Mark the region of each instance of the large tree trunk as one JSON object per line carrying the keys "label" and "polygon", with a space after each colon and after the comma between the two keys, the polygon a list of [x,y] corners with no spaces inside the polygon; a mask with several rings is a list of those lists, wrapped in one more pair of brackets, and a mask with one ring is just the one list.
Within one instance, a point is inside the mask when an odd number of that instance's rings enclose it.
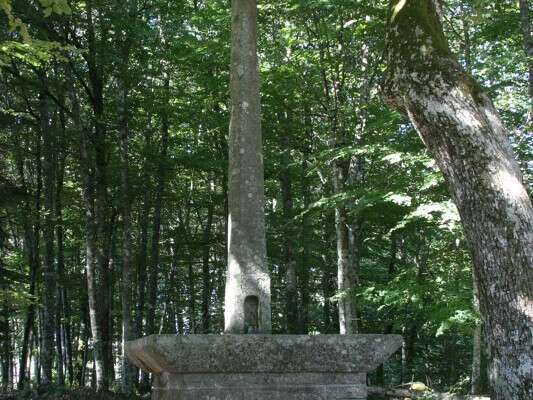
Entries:
{"label": "large tree trunk", "polygon": [[391,19],[389,28],[387,49],[388,73],[384,88],[387,100],[391,106],[408,115],[441,169],[461,216],[466,236],[471,248],[476,278],[479,285],[479,299],[489,350],[489,375],[495,399],[533,399],[533,355],[531,351],[533,309],[531,301],[533,295],[533,209],[508,140],[506,131],[490,100],[471,76],[462,69],[451,52],[443,32],[436,0],[393,1],[391,3]]}
{"label": "large tree trunk", "polygon": [[[474,329],[473,335],[472,356],[471,390],[471,395],[476,395],[481,394],[482,388],[482,328],[481,323],[477,323]],[[477,282],[473,273],[473,303],[475,311],[479,314],[479,294]]]}
{"label": "large tree trunk", "polygon": [[264,170],[262,154],[261,114],[257,49],[257,0],[233,0],[232,5],[231,66],[230,90],[231,94],[231,113],[229,143],[228,207],[229,211],[228,260],[228,270],[225,295],[225,332],[230,333],[269,333],[271,328],[270,280],[266,260],[266,239],[264,217]]}
{"label": "large tree trunk", "polygon": [[55,158],[55,142],[54,133],[49,123],[48,105],[46,99],[47,97],[45,93],[46,77],[40,76],[43,87],[39,100],[40,122],[41,133],[43,140],[43,160],[44,182],[44,199],[45,213],[43,235],[45,246],[45,251],[43,269],[44,280],[43,299],[43,330],[41,355],[43,375],[43,384],[52,384],[52,371],[54,355],[55,316],[56,308],[55,304],[57,287],[55,266],[54,259],[54,240],[55,220],[54,216]]}

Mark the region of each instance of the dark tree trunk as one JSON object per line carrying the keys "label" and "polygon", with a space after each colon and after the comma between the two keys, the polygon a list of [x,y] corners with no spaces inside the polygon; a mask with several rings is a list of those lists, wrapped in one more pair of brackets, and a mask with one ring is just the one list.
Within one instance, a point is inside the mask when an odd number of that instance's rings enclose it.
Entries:
{"label": "dark tree trunk", "polygon": [[[34,211],[29,203],[25,204],[26,216],[24,225],[25,235],[25,251],[27,255],[30,269],[30,274],[29,295],[33,298],[36,293],[36,280],[39,267],[39,263],[40,211],[42,181],[41,174],[41,156],[40,147],[41,137],[39,132],[36,136],[36,140],[38,144],[35,160],[37,167],[37,186],[34,197],[35,205]],[[28,305],[24,327],[23,339],[20,360],[18,389],[22,389],[27,381],[26,373],[27,369],[28,351],[31,346],[32,330],[35,323],[35,304],[33,300]],[[20,178],[24,182],[24,174],[23,159],[18,160]]]}
{"label": "dark tree trunk", "polygon": [[96,385],[98,390],[107,390],[109,386],[109,381],[113,374],[113,365],[109,355],[111,347],[110,328],[110,303],[109,294],[110,290],[109,249],[110,210],[108,198],[108,175],[107,170],[108,156],[107,135],[105,122],[104,101],[104,72],[98,48],[98,36],[95,28],[98,23],[98,13],[94,13],[93,0],[86,1],[87,9],[87,31],[88,51],[87,58],[90,89],[90,101],[92,109],[94,134],[90,142],[94,150],[94,176],[93,215],[90,216],[94,221],[94,257],[97,274],[93,275],[99,310],[95,322],[96,326],[92,328],[93,336],[97,328],[100,341],[93,337],[95,345]]}
{"label": "dark tree trunk", "polygon": [[443,173],[462,220],[466,237],[470,245],[479,292],[480,308],[489,349],[489,372],[494,398],[498,400],[509,399],[523,400],[533,398],[533,355],[531,351],[533,310],[530,303],[533,296],[533,209],[508,140],[507,133],[491,101],[471,76],[462,69],[451,52],[443,33],[436,2],[424,0],[391,1],[391,19],[388,34],[387,55],[388,73],[384,88],[388,104],[409,116]]}
{"label": "dark tree trunk", "polygon": [[[64,286],[65,279],[64,236],[64,232],[62,216],[62,195],[65,165],[65,156],[61,146],[57,146],[57,170],[54,211],[56,225],[55,228],[55,233],[57,245],[56,261],[57,279],[58,279],[57,290],[56,340],[57,350],[57,379],[59,385],[64,385],[65,381],[65,368],[66,360],[64,356],[64,343],[62,334],[65,321],[71,316],[63,314],[64,308],[64,303],[66,296],[66,289]],[[64,138],[64,129],[62,129],[62,138]]]}
{"label": "dark tree trunk", "polygon": [[[18,390],[22,389],[27,381],[27,366],[32,328],[35,317],[35,305],[33,301],[31,301],[28,306],[24,325],[23,338],[19,366],[20,364],[19,373]],[[28,222],[25,222],[25,246],[28,257],[28,261],[30,268],[30,275],[29,290],[28,294],[32,297],[35,295],[37,268],[37,264],[38,262],[33,252],[33,241],[35,240],[32,236]]]}
{"label": "dark tree trunk", "polygon": [[[151,334],[157,333],[155,324],[157,299],[160,250],[161,216],[163,205],[163,198],[166,180],[165,168],[168,150],[169,126],[167,111],[164,109],[161,116],[162,121],[160,150],[157,174],[157,184],[154,202],[154,209],[152,233],[151,252],[150,266],[148,280],[147,324],[146,333]],[[168,100],[169,83],[169,79],[165,78],[165,95]]]}
{"label": "dark tree trunk", "polygon": [[[145,284],[147,276],[147,263],[148,241],[148,222],[150,211],[150,207],[148,181],[148,161],[145,160],[143,168],[143,181],[147,183],[143,187],[143,196],[142,207],[140,216],[139,249],[137,277],[137,299],[136,322],[136,329],[137,337],[141,337],[143,334],[143,318],[145,310],[146,286]],[[146,134],[145,139],[145,144],[146,148],[150,148],[150,134]]]}
{"label": "dark tree trunk", "polygon": [[44,206],[45,214],[43,234],[45,249],[43,269],[44,280],[42,313],[43,317],[43,333],[42,340],[41,357],[44,385],[52,383],[52,371],[54,356],[54,340],[56,319],[55,315],[56,309],[56,302],[57,282],[54,258],[54,242],[55,220],[54,216],[55,176],[55,139],[53,130],[49,122],[49,114],[48,110],[47,97],[45,93],[46,87],[46,77],[42,74],[40,78],[42,87],[42,91],[39,98],[40,126],[43,143],[44,200]]}
{"label": "dark tree trunk", "polygon": [[[119,90],[117,103],[118,107],[118,138],[121,164],[120,173],[122,208],[121,206],[122,226],[122,264],[120,285],[121,289],[121,304],[122,326],[121,344],[122,354],[122,390],[124,394],[130,395],[133,390],[134,370],[125,354],[126,342],[134,338],[134,329],[132,317],[132,304],[133,282],[131,268],[131,213],[129,175],[129,113],[128,100],[130,83],[128,78],[129,70],[128,66],[133,34],[127,31],[121,41],[120,75],[118,79]],[[129,28],[133,29],[135,21],[132,17],[137,13],[136,1],[126,2],[129,21]]]}
{"label": "dark tree trunk", "polygon": [[[1,359],[0,363],[2,379],[1,386],[4,391],[8,391],[10,384],[10,372],[11,352],[10,311],[7,298],[1,300],[0,319],[0,349]],[[2,278],[4,275],[3,246],[4,238],[0,230],[0,288],[2,292],[7,291],[7,282]]]}
{"label": "dark tree trunk", "polygon": [[82,181],[82,199],[84,207],[85,227],[85,268],[87,283],[87,291],[89,322],[91,334],[93,339],[95,366],[95,372],[98,382],[97,386],[99,390],[105,390],[107,386],[104,365],[104,352],[101,328],[99,323],[100,317],[100,300],[97,291],[96,269],[97,255],[97,251],[95,205],[95,187],[94,164],[94,157],[91,150],[89,135],[86,129],[81,122],[80,117],[80,105],[74,90],[70,90],[69,96],[74,124],[80,135],[80,162]]}

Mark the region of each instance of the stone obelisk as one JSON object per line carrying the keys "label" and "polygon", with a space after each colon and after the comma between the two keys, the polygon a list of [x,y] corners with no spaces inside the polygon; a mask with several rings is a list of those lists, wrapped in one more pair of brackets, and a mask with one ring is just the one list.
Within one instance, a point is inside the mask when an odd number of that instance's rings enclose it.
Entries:
{"label": "stone obelisk", "polygon": [[232,0],[231,103],[231,113],[229,147],[229,188],[228,265],[225,299],[225,335],[153,335],[127,343],[126,352],[131,361],[140,368],[154,375],[152,386],[152,400],[339,400],[347,399],[363,400],[367,398],[366,374],[376,368],[401,345],[402,337],[397,335],[271,335],[270,279],[266,262],[266,246],[264,212],[264,185],[260,112],[259,80],[257,56],[257,0]]}
{"label": "stone obelisk", "polygon": [[228,235],[228,267],[225,294],[225,332],[237,334],[256,333],[271,333],[270,281],[266,258],[266,246],[264,212],[264,172],[262,150],[261,114],[257,46],[257,0],[232,0],[231,70],[230,90],[231,94],[231,116],[229,132]]}

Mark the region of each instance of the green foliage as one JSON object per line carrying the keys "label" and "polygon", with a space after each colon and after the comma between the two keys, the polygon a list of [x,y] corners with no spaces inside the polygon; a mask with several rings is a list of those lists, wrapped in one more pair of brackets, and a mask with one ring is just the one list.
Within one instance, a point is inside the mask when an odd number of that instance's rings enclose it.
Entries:
{"label": "green foliage", "polygon": [[45,17],[49,17],[54,13],[60,15],[70,15],[72,12],[67,0],[38,0],[43,8]]}

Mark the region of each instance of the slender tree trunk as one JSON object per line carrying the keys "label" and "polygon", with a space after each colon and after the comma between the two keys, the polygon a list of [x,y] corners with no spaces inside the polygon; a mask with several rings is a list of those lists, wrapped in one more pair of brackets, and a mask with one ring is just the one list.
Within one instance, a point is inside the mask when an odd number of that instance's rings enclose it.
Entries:
{"label": "slender tree trunk", "polygon": [[[150,200],[149,189],[146,184],[143,189],[144,191],[142,208],[140,218],[140,245],[138,266],[137,303],[136,328],[138,338],[147,332],[145,325],[143,330],[143,321],[146,314],[145,306],[146,302],[145,300],[148,291],[146,287],[147,275],[148,231],[148,222],[150,211]],[[141,380],[141,391],[148,387],[148,382],[149,378],[148,373],[142,371],[140,376]],[[147,175],[148,165],[147,160],[145,160],[144,171],[144,181],[148,182],[148,173]],[[150,146],[150,134],[145,135],[145,144],[148,149]]]}
{"label": "slender tree trunk", "polygon": [[[202,297],[202,329],[203,333],[209,333],[211,328],[210,308],[212,291],[210,272],[211,239],[214,209],[214,203],[210,198],[208,207],[206,224],[204,229],[203,238],[202,276],[203,280]],[[214,181],[210,180],[210,184],[214,185]]]}
{"label": "slender tree trunk", "polygon": [[[165,108],[161,115],[162,122],[159,161],[157,175],[157,184],[154,205],[153,226],[152,231],[151,254],[148,282],[147,324],[147,334],[152,334],[156,333],[155,319],[157,298],[160,250],[161,216],[163,205],[163,198],[166,180],[165,167],[168,149],[169,125],[167,112]],[[165,77],[165,93],[166,99],[168,99],[169,87],[169,78]]]}
{"label": "slender tree trunk", "polygon": [[180,335],[184,334],[183,311],[182,313],[183,305],[183,301],[182,297],[183,289],[183,283],[182,277],[178,263],[179,263],[179,257],[178,257],[180,246],[180,238],[175,236],[171,247],[172,261],[172,268],[174,273],[174,277],[175,285],[171,286],[173,293],[174,300],[174,304],[176,309],[176,333]]}
{"label": "slender tree trunk", "polygon": [[74,374],[72,336],[72,323],[71,317],[72,315],[69,300],[67,297],[67,292],[64,288],[63,303],[63,314],[65,315],[64,328],[65,357],[67,364],[68,378],[68,382],[72,387],[74,380]]}
{"label": "slender tree trunk", "polygon": [[495,400],[511,399],[522,400],[533,398],[533,355],[531,348],[533,333],[531,329],[533,288],[533,209],[508,140],[507,133],[491,101],[469,74],[462,69],[451,52],[444,36],[435,1],[420,0],[400,1],[393,0],[387,47],[388,75],[384,87],[388,104],[408,115],[441,169],[462,219],[466,237],[470,245],[479,292],[480,308],[489,349],[489,376]]}
{"label": "slender tree trunk", "polygon": [[[2,382],[1,386],[4,391],[8,391],[10,382],[9,378],[10,374],[11,348],[11,340],[10,317],[11,311],[10,311],[7,298],[3,298],[1,301],[0,322],[0,340],[1,368]],[[3,249],[3,244],[5,239],[0,230],[0,276],[3,276],[4,272]],[[0,288],[2,292],[7,291],[7,288],[5,284],[0,282]]]}
{"label": "slender tree trunk", "polygon": [[[137,299],[136,322],[136,326],[137,336],[140,337],[143,335],[143,318],[145,309],[146,285],[145,285],[147,274],[147,260],[148,238],[148,222],[150,210],[148,185],[143,185],[143,195],[142,208],[140,218],[139,249],[137,279]],[[143,171],[143,181],[148,182],[148,176],[147,172],[148,168],[147,160],[145,160]],[[150,145],[150,136],[148,133],[145,137],[145,145],[148,149]]]}
{"label": "slender tree trunk", "polygon": [[[299,321],[299,333],[303,334],[307,334],[309,330],[310,286],[310,259],[311,255],[309,234],[311,229],[310,219],[308,211],[310,206],[311,201],[309,184],[307,164],[308,157],[310,152],[309,145],[305,142],[303,153],[303,159],[301,167],[301,176],[300,176],[302,192],[302,199],[304,212],[302,216],[300,239],[300,246],[302,250],[298,279],[300,287],[301,299]],[[306,117],[307,130],[311,122]],[[310,137],[310,131],[306,134]]]}
{"label": "slender tree trunk", "polygon": [[33,328],[32,326],[31,345],[32,355],[31,362],[30,366],[31,370],[32,381],[39,385],[40,385],[41,381],[41,375],[40,373],[41,369],[40,360],[39,337],[39,331],[37,327],[37,323],[35,322]]}
{"label": "slender tree trunk", "polygon": [[196,333],[196,299],[195,278],[193,258],[192,247],[191,249],[190,240],[192,239],[189,235],[189,241],[187,258],[188,268],[188,291],[187,289],[189,300],[188,308],[189,314],[189,334],[193,334]]}
{"label": "slender tree trunk", "polygon": [[[94,149],[94,175],[92,176],[94,189],[93,202],[94,233],[93,238],[95,245],[93,249],[96,268],[97,273],[87,279],[94,279],[96,294],[99,299],[98,303],[99,311],[95,316],[98,333],[100,340],[93,337],[94,342],[102,349],[95,349],[96,378],[98,390],[108,390],[113,367],[109,354],[111,346],[110,329],[110,278],[108,250],[110,245],[108,239],[110,226],[110,209],[108,199],[108,179],[107,166],[108,152],[104,105],[104,72],[98,49],[98,36],[95,31],[96,24],[93,18],[98,18],[98,13],[94,13],[93,0],[86,1],[87,9],[87,29],[88,51],[87,55],[89,82],[91,90],[90,100],[93,113],[94,136],[90,142]],[[96,328],[92,328],[93,336]],[[101,369],[101,374],[97,371]]]}
{"label": "slender tree trunk", "polygon": [[[26,376],[27,367],[27,363],[29,352],[32,329],[35,319],[35,304],[33,298],[35,296],[36,288],[36,280],[39,260],[35,252],[35,241],[38,241],[38,236],[35,237],[28,220],[25,223],[25,246],[30,268],[30,272],[29,295],[32,299],[28,305],[24,327],[23,339],[20,360],[19,379],[18,386],[19,390],[23,388],[25,384],[28,380]],[[38,218],[39,213],[35,209],[34,215]],[[31,215],[32,213],[29,207],[27,207],[27,212]],[[34,226],[38,225],[37,221]]]}
{"label": "slender tree trunk", "polygon": [[121,169],[120,174],[121,178],[122,218],[122,255],[121,286],[121,297],[122,331],[121,343],[122,349],[122,392],[126,394],[131,394],[133,389],[133,369],[128,360],[125,354],[125,346],[127,341],[133,339],[134,335],[134,330],[132,318],[132,291],[133,287],[132,283],[131,264],[131,235],[130,231],[131,223],[131,216],[129,180],[129,153],[128,98],[128,85],[127,81],[129,53],[129,41],[123,45],[122,52],[122,66],[119,81],[120,87],[119,91],[118,108],[119,117],[118,126]]}
{"label": "slender tree trunk", "polygon": [[78,100],[74,90],[70,90],[69,94],[74,122],[76,128],[80,134],[80,158],[82,181],[82,198],[84,206],[85,218],[85,269],[87,281],[87,293],[89,313],[89,320],[90,328],[94,350],[95,368],[98,390],[104,390],[107,388],[104,364],[104,351],[102,339],[102,335],[99,322],[100,316],[100,303],[97,291],[96,271],[97,251],[96,231],[95,198],[94,158],[90,150],[89,143],[88,133],[86,129],[82,124],[80,118],[80,108]]}
{"label": "slender tree trunk", "polygon": [[[338,301],[339,319],[339,328],[340,334],[351,334],[356,333],[357,329],[356,309],[355,308],[354,295],[351,291],[355,283],[352,278],[353,274],[351,262],[347,211],[343,204],[335,206],[335,223],[337,243],[337,288],[342,293]],[[345,163],[337,162],[334,168],[334,175],[333,179],[334,185],[334,193],[338,195],[342,193],[345,189],[347,169]]]}
{"label": "slender tree trunk", "polygon": [[43,300],[43,344],[41,357],[42,361],[43,375],[43,384],[52,384],[52,371],[54,355],[54,345],[56,301],[57,282],[54,259],[54,235],[55,223],[54,212],[55,162],[54,158],[55,146],[55,139],[49,121],[48,106],[45,93],[46,77],[41,76],[41,84],[44,87],[39,100],[40,122],[40,127],[43,140],[44,196],[45,216],[43,234],[45,245],[44,265],[43,272],[44,277]]}
{"label": "slender tree trunk", "polygon": [[528,81],[529,85],[529,96],[530,106],[528,122],[533,122],[533,36],[531,28],[531,23],[529,15],[530,10],[529,7],[529,0],[519,0],[521,21],[522,30],[523,34],[524,50],[527,58],[529,77]]}
{"label": "slender tree trunk", "polygon": [[[64,271],[65,267],[64,250],[64,233],[62,217],[62,194],[64,175],[65,161],[65,157],[62,150],[58,146],[57,153],[58,160],[57,165],[57,178],[55,194],[54,214],[56,223],[55,232],[57,245],[56,262],[56,267],[58,280],[57,289],[57,309],[56,328],[57,362],[57,377],[59,385],[64,385],[65,381],[65,366],[66,360],[64,356],[63,348],[65,344],[62,339],[62,333],[65,320],[71,316],[62,314],[64,310],[64,303],[66,295],[66,290],[63,284],[65,281],[65,276]],[[61,133],[64,134],[64,128]]]}

